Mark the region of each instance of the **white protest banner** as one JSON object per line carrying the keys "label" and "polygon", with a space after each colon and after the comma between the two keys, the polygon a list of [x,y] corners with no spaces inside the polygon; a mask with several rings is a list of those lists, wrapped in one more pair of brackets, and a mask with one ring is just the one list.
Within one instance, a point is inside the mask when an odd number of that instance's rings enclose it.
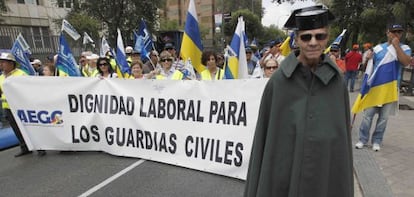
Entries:
{"label": "white protest banner", "polygon": [[49,77],[28,77],[7,78],[4,85],[4,89],[13,113],[30,150],[56,150],[101,151],[120,156],[137,157],[242,179],[246,178],[251,146],[253,139],[261,97],[266,81],[261,79],[247,80],[232,80],[202,81],[188,80],[184,81],[164,80],[137,80],[86,78],[70,77],[65,78]]}

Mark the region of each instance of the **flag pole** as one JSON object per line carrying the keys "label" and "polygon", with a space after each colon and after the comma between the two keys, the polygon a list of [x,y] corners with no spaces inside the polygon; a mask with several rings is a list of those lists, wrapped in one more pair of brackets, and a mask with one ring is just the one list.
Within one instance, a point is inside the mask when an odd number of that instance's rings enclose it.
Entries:
{"label": "flag pole", "polygon": [[351,123],[351,130],[352,130],[356,117],[356,113],[354,113],[353,116]]}

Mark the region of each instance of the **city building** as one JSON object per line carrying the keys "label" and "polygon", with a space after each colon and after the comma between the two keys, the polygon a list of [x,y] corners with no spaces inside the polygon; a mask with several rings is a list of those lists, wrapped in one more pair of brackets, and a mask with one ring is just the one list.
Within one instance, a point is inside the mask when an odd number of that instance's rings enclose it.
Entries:
{"label": "city building", "polygon": [[57,36],[60,31],[60,27],[57,27],[53,20],[63,19],[77,1],[75,0],[5,0],[8,11],[0,15],[0,49],[10,49],[18,34],[21,33],[29,45],[32,54],[38,57],[44,57],[51,53],[55,53],[57,51],[58,43],[58,38]]}

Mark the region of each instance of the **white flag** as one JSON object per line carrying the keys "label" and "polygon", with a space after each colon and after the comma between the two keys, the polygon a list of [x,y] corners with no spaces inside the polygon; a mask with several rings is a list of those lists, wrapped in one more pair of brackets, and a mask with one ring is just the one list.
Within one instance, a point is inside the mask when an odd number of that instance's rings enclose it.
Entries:
{"label": "white flag", "polygon": [[89,36],[87,32],[84,32],[83,41],[83,45],[85,45],[89,43],[92,43],[93,45],[94,42],[90,36]]}
{"label": "white flag", "polygon": [[[102,37],[100,52],[100,57],[105,57],[107,52],[110,51],[110,47],[106,39],[105,40],[105,36]],[[112,55],[114,55],[113,53]]]}
{"label": "white flag", "polygon": [[62,31],[64,31],[70,35],[74,40],[78,40],[81,36],[80,35],[76,30],[69,22],[64,19],[63,18],[62,25]]}

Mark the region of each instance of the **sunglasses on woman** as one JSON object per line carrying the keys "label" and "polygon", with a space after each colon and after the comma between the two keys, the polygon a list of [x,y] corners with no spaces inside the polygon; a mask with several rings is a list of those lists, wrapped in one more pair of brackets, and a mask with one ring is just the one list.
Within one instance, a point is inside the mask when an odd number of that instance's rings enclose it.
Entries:
{"label": "sunglasses on woman", "polygon": [[172,59],[168,58],[166,59],[161,59],[161,62],[168,62],[166,61],[171,62],[172,62]]}
{"label": "sunglasses on woman", "polygon": [[277,66],[271,66],[269,67],[265,67],[266,70],[273,70],[271,69],[275,70],[279,67]]}

